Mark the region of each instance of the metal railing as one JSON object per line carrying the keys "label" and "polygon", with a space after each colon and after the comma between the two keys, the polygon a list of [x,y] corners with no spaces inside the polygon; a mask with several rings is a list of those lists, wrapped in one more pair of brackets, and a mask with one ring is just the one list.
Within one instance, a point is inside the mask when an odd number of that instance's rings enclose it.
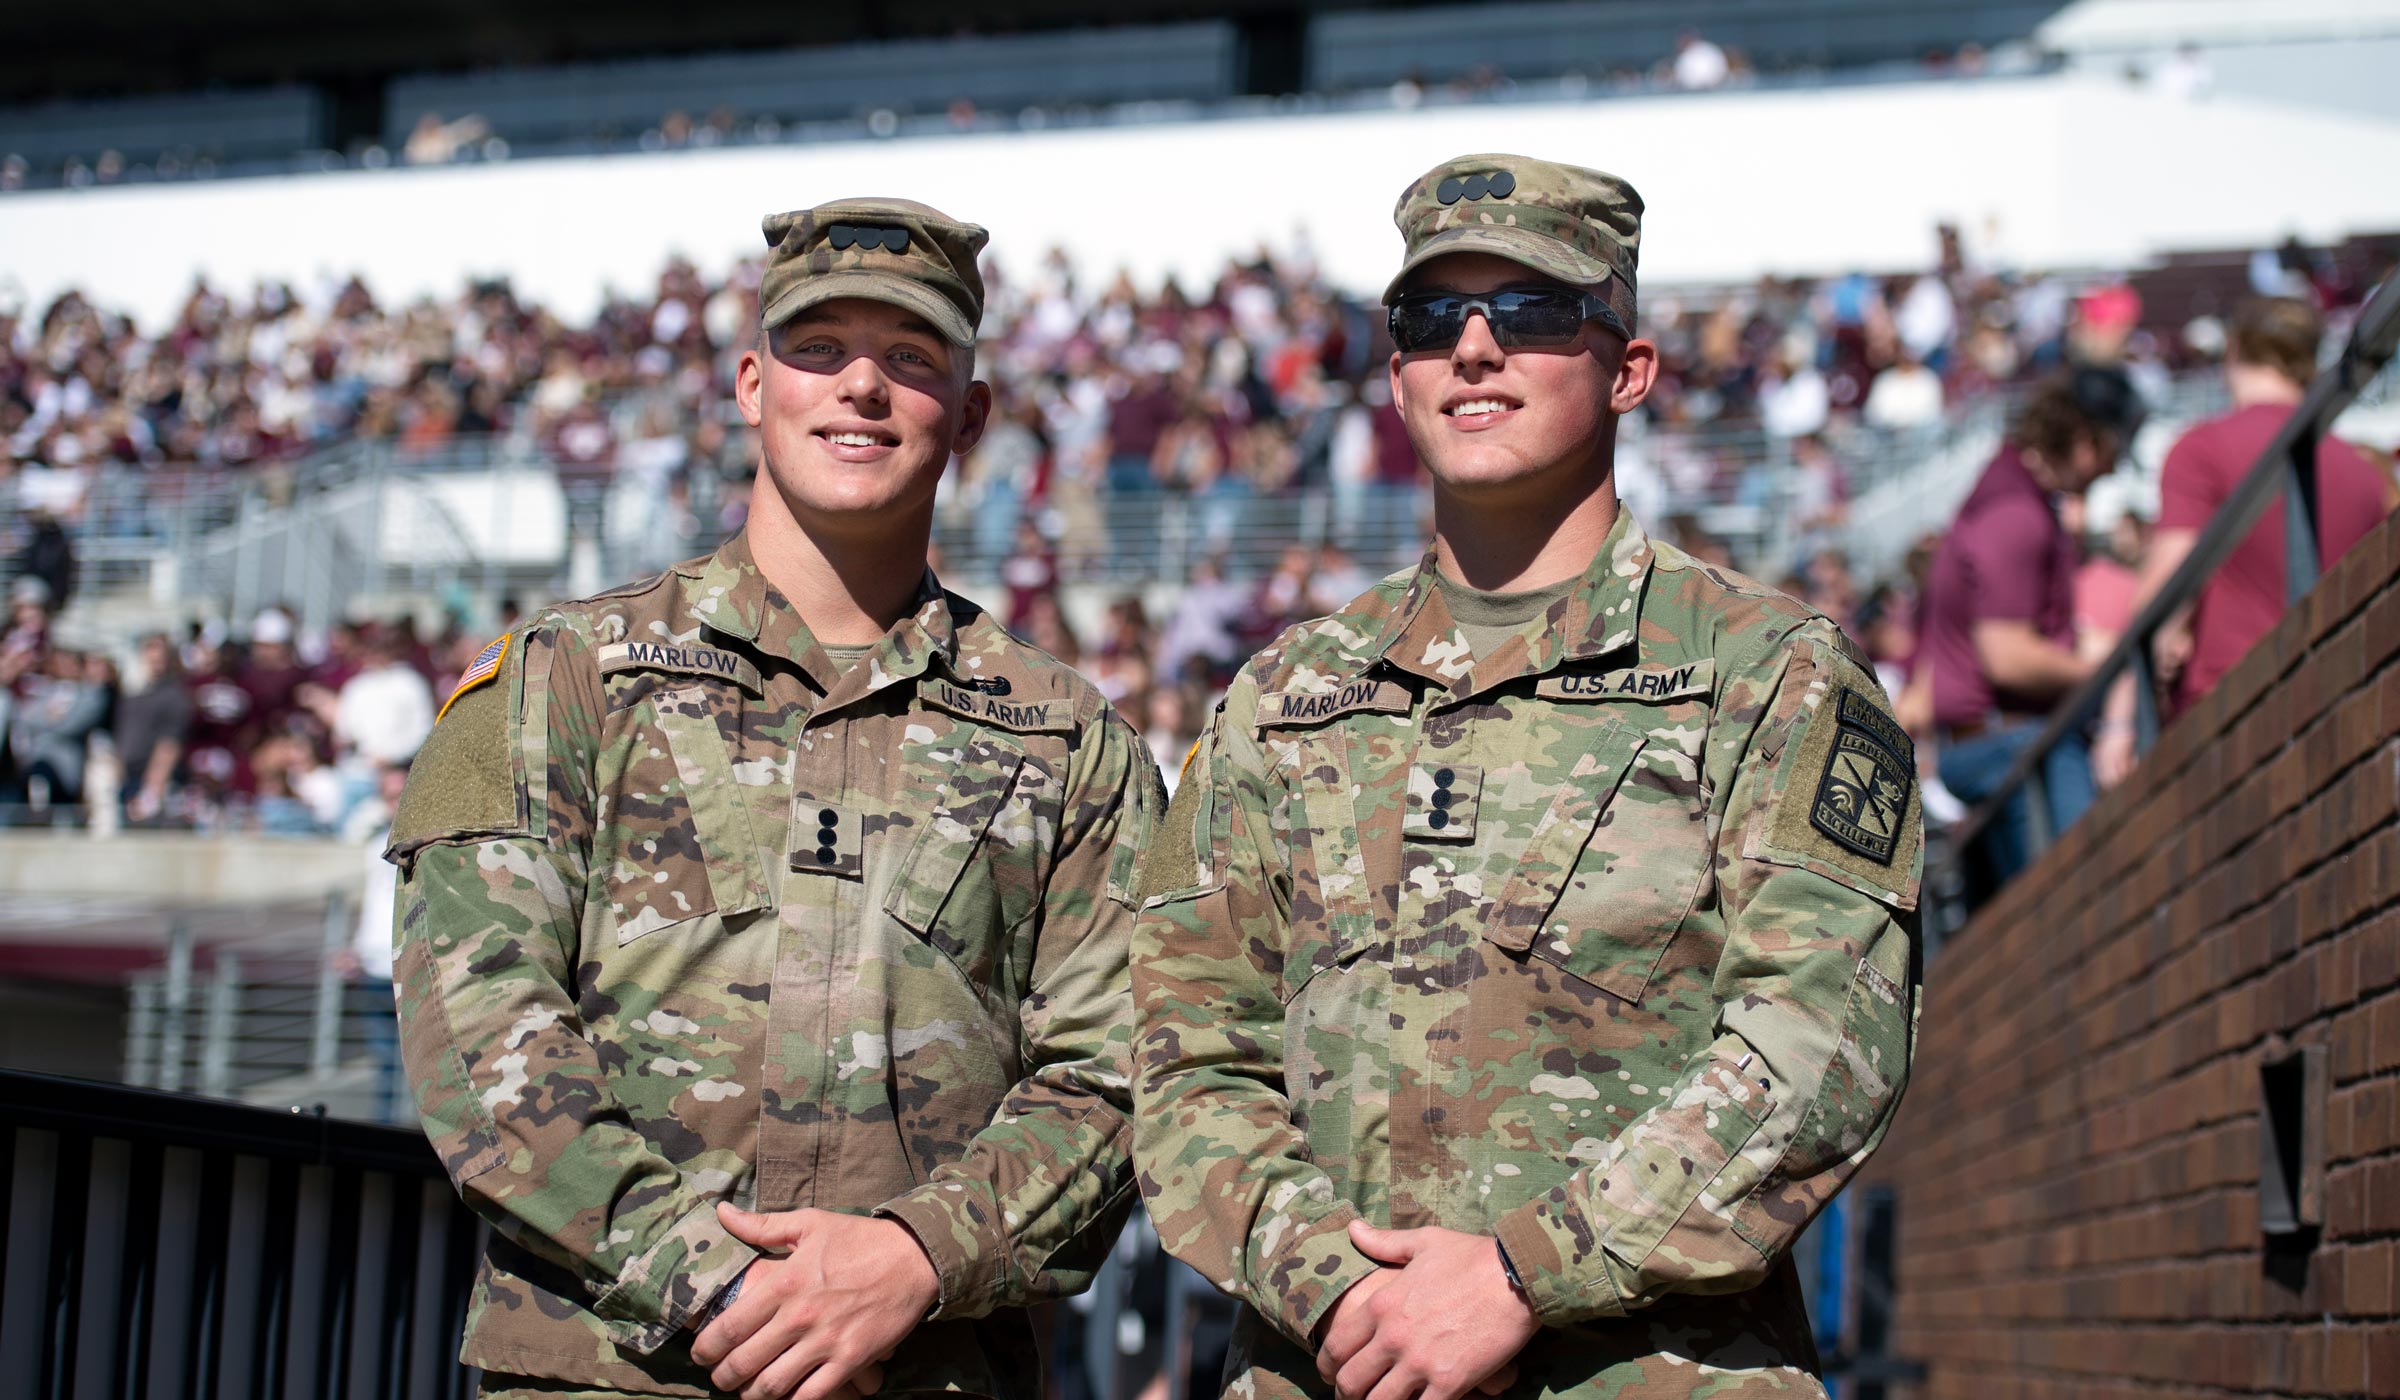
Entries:
{"label": "metal railing", "polygon": [[189,920],[178,916],[167,925],[163,963],[129,977],[122,1081],[129,1085],[238,1101],[269,1108],[298,1107],[356,1121],[412,1123],[413,1107],[399,1059],[395,1009],[388,981],[344,975],[340,961],[358,926],[358,895],[342,888],[327,894],[315,936],[275,927],[254,937],[200,942]]}
{"label": "metal railing", "polygon": [[415,1132],[23,1072],[0,1071],[0,1156],[5,1163],[5,1257],[0,1259],[0,1393],[12,1397],[110,1397],[114,1400],[298,1400],[462,1400],[473,1393],[475,1375],[454,1360],[484,1226],[460,1204],[427,1143]]}
{"label": "metal railing", "polygon": [[[305,628],[326,627],[359,600],[584,592],[653,571],[714,544],[714,501],[672,507],[657,476],[562,467],[526,434],[454,439],[431,451],[405,451],[385,441],[343,441],[297,462],[249,472],[107,473],[95,478],[77,537],[90,593],[154,609],[188,609],[195,599],[218,601],[240,620],[273,603],[295,608]],[[934,541],[946,574],[987,583],[1016,555],[1015,523],[1030,512],[1043,522],[1066,581],[1124,586],[1180,582],[1203,557],[1216,557],[1235,578],[1265,575],[1290,548],[1337,544],[1375,572],[1412,563],[1425,542],[1429,499],[1422,485],[1367,484],[1256,491],[1232,483],[1211,491],[1119,492],[1061,484],[1045,502],[1029,503],[974,486],[969,475],[937,510]],[[1852,502],[1888,498],[1899,507],[1848,527],[1809,525],[1792,447],[1752,427],[1630,431],[1623,447],[1628,492],[1639,469],[1655,487],[1636,502],[1653,529],[1678,516],[1726,542],[1744,565],[1768,574],[1795,566],[1802,550],[1824,544],[1866,546],[1860,535],[1918,522],[1907,484],[1933,462],[1972,455],[1995,430],[2002,399],[1965,402],[1923,429],[1895,433],[1840,425],[1826,437]]]}
{"label": "metal railing", "polygon": [[2131,673],[2136,698],[2135,751],[2147,755],[2161,729],[2158,677],[2151,642],[2174,615],[2185,607],[2245,540],[2271,504],[2285,503],[2286,603],[2295,603],[2316,585],[2324,564],[2318,551],[2316,475],[2317,446],[2334,421],[2380,374],[2400,347],[2400,273],[2384,280],[2363,306],[2337,358],[2318,373],[2266,449],[2201,532],[2185,561],[2136,615],[2106,659],[2060,705],[1985,800],[1949,833],[1948,861],[1961,863],[1972,843],[1997,821],[2007,820],[2012,803],[2023,810],[2028,860],[2054,842],[2045,764],[2062,742],[2095,718],[2119,679]]}

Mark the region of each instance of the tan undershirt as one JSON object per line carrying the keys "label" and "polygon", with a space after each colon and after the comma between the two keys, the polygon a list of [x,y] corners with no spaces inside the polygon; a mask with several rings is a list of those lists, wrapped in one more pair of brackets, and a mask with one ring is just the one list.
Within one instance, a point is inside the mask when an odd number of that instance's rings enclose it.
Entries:
{"label": "tan undershirt", "polygon": [[1581,575],[1570,575],[1550,585],[1528,591],[1500,593],[1474,589],[1443,575],[1436,575],[1443,599],[1474,657],[1481,659],[1510,637],[1519,634],[1582,583]]}

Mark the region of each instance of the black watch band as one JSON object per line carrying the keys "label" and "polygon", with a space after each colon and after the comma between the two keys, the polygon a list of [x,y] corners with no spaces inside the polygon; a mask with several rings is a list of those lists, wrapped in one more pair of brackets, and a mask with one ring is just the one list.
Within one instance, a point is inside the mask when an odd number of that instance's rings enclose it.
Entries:
{"label": "black watch band", "polygon": [[701,1319],[701,1326],[713,1321],[737,1301],[747,1276],[748,1265],[722,1288],[711,1302]]}
{"label": "black watch band", "polygon": [[1525,1285],[1506,1249],[1504,1244],[1495,1239],[1496,1250],[1507,1281],[1512,1288],[1521,1295],[1526,1293]]}

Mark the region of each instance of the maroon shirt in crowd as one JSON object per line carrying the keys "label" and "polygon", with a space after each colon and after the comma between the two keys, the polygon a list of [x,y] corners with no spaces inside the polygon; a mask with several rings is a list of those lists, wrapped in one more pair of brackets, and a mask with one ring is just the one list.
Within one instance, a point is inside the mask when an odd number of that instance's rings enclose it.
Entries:
{"label": "maroon shirt in crowd", "polygon": [[1132,390],[1112,406],[1108,430],[1110,456],[1117,458],[1136,457],[1146,459],[1152,454],[1165,430],[1180,417],[1180,403],[1172,387],[1162,381]]}
{"label": "maroon shirt in crowd", "polygon": [[2015,444],[2004,444],[1962,506],[1937,550],[1932,567],[1920,661],[1931,666],[1935,722],[1945,726],[1970,725],[1995,713],[2030,716],[2046,713],[2053,698],[2015,695],[1992,686],[1974,649],[1973,630],[1979,621],[2030,621],[2038,633],[2064,646],[2072,647],[2077,551],[2046,490],[2035,481]]}
{"label": "maroon shirt in crowd", "polygon": [[1374,408],[1372,422],[1376,452],[1374,480],[1382,484],[1409,485],[1416,481],[1420,470],[1413,443],[1408,436],[1404,420],[1396,406],[1386,403]]}
{"label": "maroon shirt in crowd", "polygon": [[[2285,508],[2280,497],[2200,591],[2192,619],[2194,650],[2177,683],[2176,708],[2180,710],[2205,693],[2273,627],[2284,611],[2286,594]],[[2159,529],[2200,532],[2259,458],[2293,410],[2288,405],[2255,405],[2194,425],[2172,447],[2162,467]],[[2326,437],[2317,452],[2318,519],[2317,532],[2320,566],[2327,568],[2385,516],[2389,508],[2390,476],[2357,447]]]}
{"label": "maroon shirt in crowd", "polygon": [[295,661],[288,659],[288,653],[274,660],[255,659],[240,669],[233,681],[249,697],[250,742],[255,742],[281,726],[282,722],[300,710],[299,688],[309,680],[309,672]]}

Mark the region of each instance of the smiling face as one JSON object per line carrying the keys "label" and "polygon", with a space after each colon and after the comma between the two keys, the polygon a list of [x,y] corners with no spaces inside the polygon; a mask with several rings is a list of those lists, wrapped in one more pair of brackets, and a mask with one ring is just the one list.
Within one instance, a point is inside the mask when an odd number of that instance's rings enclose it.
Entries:
{"label": "smiling face", "polygon": [[[1564,346],[1503,348],[1482,313],[1473,313],[1453,347],[1391,357],[1392,393],[1417,453],[1445,495],[1497,507],[1536,496],[1590,490],[1607,476],[1613,450],[1614,418],[1639,405],[1656,375],[1656,348],[1645,340],[1624,341],[1595,321],[1586,321],[1577,340]],[[1488,254],[1459,252],[1428,261],[1410,280],[1408,289],[1472,295],[1508,288],[1549,285],[1528,267]]]}
{"label": "smiling face", "polygon": [[869,299],[839,299],[810,307],[767,333],[766,352],[745,352],[737,369],[736,402],[745,420],[761,432],[764,473],[794,520],[812,529],[845,534],[876,533],[929,517],[940,476],[951,456],[973,448],[991,409],[989,388],[971,380],[971,356],[906,309]]}

